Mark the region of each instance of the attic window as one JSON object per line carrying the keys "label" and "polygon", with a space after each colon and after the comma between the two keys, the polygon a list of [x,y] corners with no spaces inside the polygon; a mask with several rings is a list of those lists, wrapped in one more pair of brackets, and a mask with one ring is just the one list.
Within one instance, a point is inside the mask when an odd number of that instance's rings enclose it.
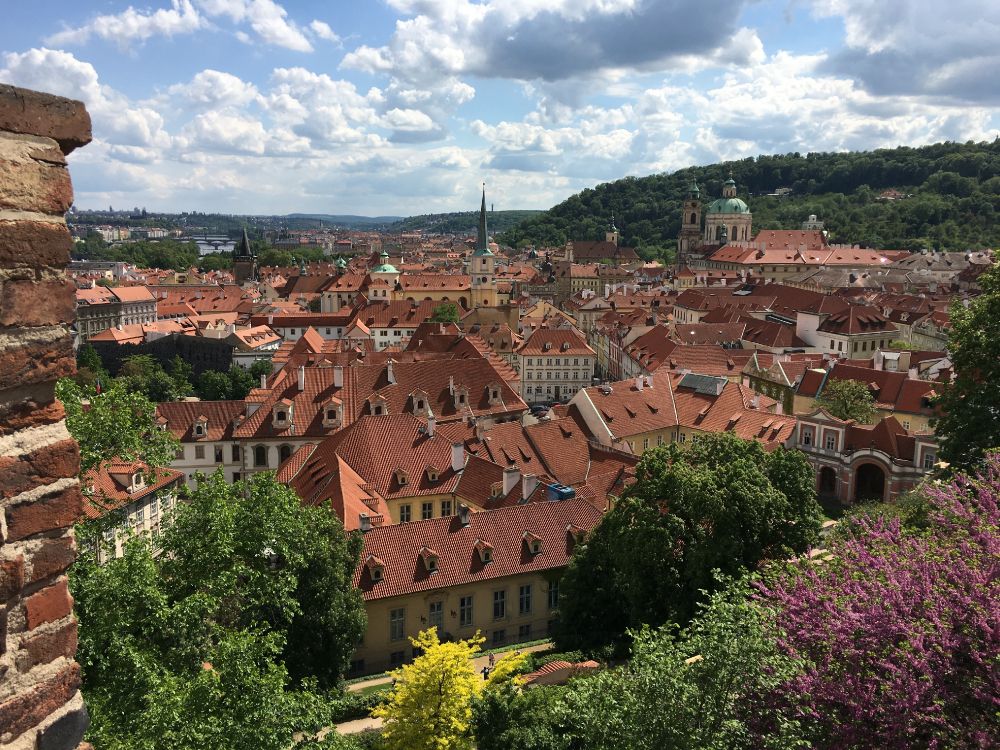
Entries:
{"label": "attic window", "polygon": [[337,421],[337,412],[336,408],[328,408],[326,411],[326,421]]}
{"label": "attic window", "polygon": [[373,582],[378,582],[382,580],[383,574],[383,570],[381,566],[376,566],[371,568],[370,569],[370,574]]}
{"label": "attic window", "polygon": [[496,482],[491,485],[491,498],[496,498],[500,497],[503,493],[502,488],[502,482]]}
{"label": "attic window", "polygon": [[395,471],[395,475],[397,482],[400,486],[404,486],[408,484],[408,476],[405,470],[400,468]]}
{"label": "attic window", "polygon": [[434,482],[438,481],[439,476],[439,472],[437,468],[433,467],[427,467],[426,471],[427,477],[430,482]]}
{"label": "attic window", "polygon": [[542,539],[530,531],[524,531],[523,538],[528,547],[528,548],[532,555],[537,555],[541,553],[542,545]]}
{"label": "attic window", "polygon": [[283,422],[287,421],[287,411],[278,411],[275,418],[279,422]]}
{"label": "attic window", "polygon": [[194,430],[194,434],[197,436],[202,436],[205,434],[204,429],[204,425],[200,423],[195,425]]}

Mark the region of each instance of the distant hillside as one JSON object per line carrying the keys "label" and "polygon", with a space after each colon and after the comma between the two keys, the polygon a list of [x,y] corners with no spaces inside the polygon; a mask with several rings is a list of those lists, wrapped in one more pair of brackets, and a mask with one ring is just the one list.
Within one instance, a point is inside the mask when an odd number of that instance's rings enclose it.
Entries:
{"label": "distant hillside", "polygon": [[[459,234],[476,232],[480,212],[464,212],[412,216],[395,222],[388,228],[392,231],[402,232],[422,230],[429,233],[444,234]],[[489,212],[488,217],[488,225],[490,233],[504,232],[526,220],[543,213],[539,210],[509,210]]]}
{"label": "distant hillside", "polygon": [[[720,195],[722,186],[731,170],[740,194],[752,209],[754,229],[797,229],[811,213],[823,220],[833,242],[858,243],[878,248],[918,249],[922,247],[955,250],[1000,246],[1000,139],[990,143],[944,143],[916,148],[903,147],[866,152],[793,154],[765,156],[637,178],[628,177],[585,190],[504,233],[499,239],[506,244],[560,245],[569,239],[589,240],[602,239],[613,212],[624,245],[644,248],[643,256],[652,257],[674,246],[680,227],[680,207],[693,178],[698,182],[704,204]],[[909,196],[895,201],[877,201],[881,191],[892,189]],[[791,195],[779,198],[766,196],[780,188],[791,188]]]}
{"label": "distant hillside", "polygon": [[294,213],[287,215],[287,219],[302,222],[340,226],[357,229],[381,228],[398,221],[403,217],[395,216],[382,216],[372,217],[353,215],[336,215]]}

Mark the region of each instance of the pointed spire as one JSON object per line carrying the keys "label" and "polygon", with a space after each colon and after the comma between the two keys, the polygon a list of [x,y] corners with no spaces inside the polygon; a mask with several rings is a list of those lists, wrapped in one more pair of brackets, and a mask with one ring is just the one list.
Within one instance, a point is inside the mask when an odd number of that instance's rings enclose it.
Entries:
{"label": "pointed spire", "polygon": [[235,253],[234,257],[242,257],[244,258],[253,256],[253,252],[250,245],[246,227],[244,225],[241,239]]}
{"label": "pointed spire", "polygon": [[492,255],[489,246],[489,242],[487,226],[487,217],[485,195],[485,181],[483,185],[481,208],[479,220],[475,255]]}
{"label": "pointed spire", "polygon": [[613,232],[618,232],[615,222],[614,214],[612,210],[611,216],[610,229]]}

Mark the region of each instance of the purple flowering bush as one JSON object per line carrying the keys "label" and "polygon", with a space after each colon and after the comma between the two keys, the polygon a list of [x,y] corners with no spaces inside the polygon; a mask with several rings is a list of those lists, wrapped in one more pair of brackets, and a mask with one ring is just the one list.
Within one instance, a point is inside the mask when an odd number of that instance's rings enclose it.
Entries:
{"label": "purple flowering bush", "polygon": [[[1000,748],[1000,453],[991,454],[981,474],[926,488],[931,523],[923,530],[905,529],[897,518],[860,517],[845,537],[834,543],[828,560],[799,563],[757,587],[759,603],[776,608],[780,649],[805,667],[774,690],[769,699],[776,713],[799,719],[818,748]],[[759,730],[767,735],[769,718],[761,714]]]}

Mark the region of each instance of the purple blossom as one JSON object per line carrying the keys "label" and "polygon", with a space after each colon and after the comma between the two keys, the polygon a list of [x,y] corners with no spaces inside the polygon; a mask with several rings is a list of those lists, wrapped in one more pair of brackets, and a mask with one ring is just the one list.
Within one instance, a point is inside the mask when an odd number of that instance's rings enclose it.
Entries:
{"label": "purple blossom", "polygon": [[800,563],[758,588],[758,599],[777,608],[782,635],[778,646],[789,655],[804,659],[805,668],[769,697],[776,711],[791,714],[815,730],[815,746],[834,748],[983,748],[1000,746],[1000,488],[1000,454],[992,454],[983,474],[927,488],[932,526],[926,531],[907,531],[895,520],[861,519],[850,537],[832,548],[833,558],[821,563]]}

